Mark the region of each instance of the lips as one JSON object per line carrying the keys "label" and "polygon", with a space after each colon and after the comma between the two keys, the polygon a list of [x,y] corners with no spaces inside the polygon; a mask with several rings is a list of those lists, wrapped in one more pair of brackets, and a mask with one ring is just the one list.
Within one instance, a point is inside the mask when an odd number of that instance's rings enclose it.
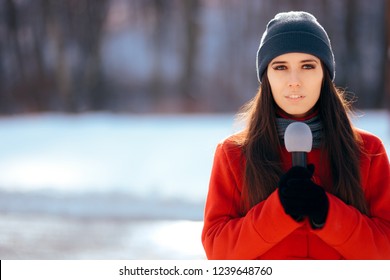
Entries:
{"label": "lips", "polygon": [[295,94],[294,95],[290,95],[286,96],[287,99],[294,100],[298,100],[304,98],[304,96]]}

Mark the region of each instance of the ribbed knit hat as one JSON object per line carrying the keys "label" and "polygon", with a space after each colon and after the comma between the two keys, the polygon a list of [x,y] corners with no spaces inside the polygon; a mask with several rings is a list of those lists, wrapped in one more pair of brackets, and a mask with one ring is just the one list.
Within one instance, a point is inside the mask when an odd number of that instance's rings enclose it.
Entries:
{"label": "ribbed knit hat", "polygon": [[300,11],[294,11],[277,14],[268,24],[263,34],[257,54],[257,60],[256,62],[258,79],[261,83],[261,78],[269,63],[276,57],[283,54],[294,52],[307,53],[318,57],[326,66],[332,80],[334,80],[335,74],[335,65],[334,56],[329,38],[325,30],[318,22],[314,16],[309,13]]}

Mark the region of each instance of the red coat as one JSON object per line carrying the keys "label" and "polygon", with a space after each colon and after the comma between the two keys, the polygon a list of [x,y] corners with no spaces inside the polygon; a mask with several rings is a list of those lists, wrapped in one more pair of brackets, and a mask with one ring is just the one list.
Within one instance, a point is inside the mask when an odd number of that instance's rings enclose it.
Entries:
{"label": "red coat", "polygon": [[[358,130],[364,142],[367,153],[361,157],[361,172],[362,184],[370,212],[370,217],[362,214],[355,208],[346,204],[334,195],[327,193],[329,201],[329,210],[325,226],[321,229],[312,230],[308,221],[297,222],[284,212],[276,190],[266,199],[249,210],[245,216],[240,215],[240,197],[243,181],[243,173],[245,162],[242,156],[241,149],[236,145],[229,138],[219,144],[216,150],[205,209],[204,226],[202,234],[202,241],[208,259],[390,259],[390,170],[389,161],[383,144],[377,137],[364,131]],[[307,163],[313,163],[316,168],[314,176],[315,181],[326,189],[331,187],[330,176],[318,149],[314,149],[308,155]],[[286,171],[291,165],[290,155],[285,149],[282,153],[282,159]]]}

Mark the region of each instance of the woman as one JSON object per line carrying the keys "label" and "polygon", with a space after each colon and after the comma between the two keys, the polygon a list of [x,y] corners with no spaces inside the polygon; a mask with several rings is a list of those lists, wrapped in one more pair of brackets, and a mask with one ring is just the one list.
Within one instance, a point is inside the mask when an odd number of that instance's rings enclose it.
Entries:
{"label": "woman", "polygon": [[[383,144],[376,136],[352,126],[348,116],[348,107],[341,94],[334,86],[335,66],[334,58],[328,35],[312,14],[302,12],[279,13],[269,22],[263,35],[257,55],[257,71],[260,87],[254,99],[245,106],[244,115],[248,123],[244,130],[226,139],[217,146],[206,203],[202,241],[208,259],[390,259],[390,172],[389,161]],[[308,167],[292,167],[291,156],[285,149],[283,135],[288,124],[296,121],[305,122],[311,127],[313,138],[313,149],[307,155]]]}

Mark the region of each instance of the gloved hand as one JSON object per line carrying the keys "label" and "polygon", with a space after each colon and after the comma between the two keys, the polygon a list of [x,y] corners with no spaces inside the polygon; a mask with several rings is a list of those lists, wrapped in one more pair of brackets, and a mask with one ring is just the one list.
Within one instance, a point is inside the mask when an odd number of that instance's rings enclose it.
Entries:
{"label": "gloved hand", "polygon": [[312,181],[311,178],[314,172],[314,165],[310,165],[306,168],[297,166],[293,167],[282,176],[279,182],[279,197],[285,211],[290,216],[297,221],[301,221],[306,216],[310,218],[312,228],[321,228],[324,224],[328,213],[329,203],[327,196],[323,188]]}

